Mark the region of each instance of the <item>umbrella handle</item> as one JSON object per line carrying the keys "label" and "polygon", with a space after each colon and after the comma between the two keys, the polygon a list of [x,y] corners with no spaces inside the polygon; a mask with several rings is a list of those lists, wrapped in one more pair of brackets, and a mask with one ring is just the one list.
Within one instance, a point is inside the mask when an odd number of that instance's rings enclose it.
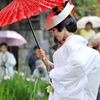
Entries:
{"label": "umbrella handle", "polygon": [[30,18],[28,18],[28,21],[30,25],[32,32],[33,35],[37,45],[40,50],[40,47],[38,41],[36,37],[35,32],[32,26],[32,24],[30,20]]}

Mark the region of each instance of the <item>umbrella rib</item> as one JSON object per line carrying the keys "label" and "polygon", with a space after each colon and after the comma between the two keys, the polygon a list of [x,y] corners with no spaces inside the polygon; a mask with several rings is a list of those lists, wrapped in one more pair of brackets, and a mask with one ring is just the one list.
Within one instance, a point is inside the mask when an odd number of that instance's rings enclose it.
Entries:
{"label": "umbrella rib", "polygon": [[27,5],[26,5],[25,0],[22,2],[25,4],[27,8],[30,12],[32,14],[33,16],[33,14]]}
{"label": "umbrella rib", "polygon": [[[22,8],[22,4],[21,2],[22,13],[24,17],[25,19],[26,17],[24,15],[23,6]],[[22,2],[22,0],[19,1]]]}
{"label": "umbrella rib", "polygon": [[[36,3],[48,8],[49,9],[52,7],[45,5],[41,3],[40,2],[40,0],[38,0],[39,2],[35,1],[35,0],[33,1],[36,2]],[[58,5],[55,4],[53,5],[51,2],[50,5],[56,6]],[[48,2],[46,1],[42,1],[42,2],[46,3],[45,2],[48,4]],[[39,10],[41,11],[40,8]]]}
{"label": "umbrella rib", "polygon": [[[53,2],[55,2],[55,4],[54,3],[52,4],[52,0],[48,0],[50,2],[50,5],[53,5],[53,6],[58,6],[56,5],[57,1],[56,2],[54,1]],[[44,0],[42,2],[47,3],[48,4],[48,2]],[[60,3],[58,2],[58,3]],[[61,2],[60,2],[61,3]]]}
{"label": "umbrella rib", "polygon": [[[8,11],[9,6],[11,7],[11,6],[13,6],[13,5],[11,5],[12,3],[8,5],[6,8],[3,9],[0,12],[1,14],[0,14],[0,17],[4,16],[5,13],[3,11]],[[2,14],[3,13],[3,15]],[[10,5],[11,5],[11,6]],[[1,16],[2,15],[2,16]]]}
{"label": "umbrella rib", "polygon": [[[39,3],[35,1],[33,1],[37,4],[39,4],[45,7],[50,8],[52,8],[48,6],[44,6],[44,5]],[[37,7],[36,6],[31,4],[31,5],[37,9],[41,12],[41,10]],[[29,3],[31,2],[27,1],[25,2],[29,2]]]}
{"label": "umbrella rib", "polygon": [[33,1],[45,7],[50,8],[51,8],[51,7],[41,4],[43,3],[39,3],[35,1]]}
{"label": "umbrella rib", "polygon": [[[48,3],[46,4],[50,3],[50,5],[57,6],[56,4],[57,2],[60,3],[62,2],[57,1],[53,1],[54,2],[56,3],[52,3],[52,1],[52,0],[47,0],[50,2],[48,2],[44,0],[41,2]],[[66,0],[64,0],[64,1],[65,1]]]}
{"label": "umbrella rib", "polygon": [[[14,8],[11,13],[6,23],[4,24],[7,24],[9,20],[11,15],[12,15],[13,11],[15,8]],[[16,3],[15,2],[15,4],[16,4]],[[18,5],[17,6],[18,8]]]}
{"label": "umbrella rib", "polygon": [[26,2],[30,3],[31,5],[37,9],[39,10],[37,11],[42,11],[36,7],[36,6],[31,4],[30,2],[26,0]]}
{"label": "umbrella rib", "polygon": [[[15,22],[13,21],[17,18],[16,17],[17,14],[14,16],[14,18],[12,22]],[[15,11],[17,13],[18,3]],[[17,1],[16,0],[16,2],[17,2]]]}
{"label": "umbrella rib", "polygon": [[[12,6],[6,14],[4,12],[5,15],[2,20],[1,23],[1,25],[4,19],[8,13],[12,8],[13,8],[14,2]],[[8,10],[8,9],[7,8],[7,10]]]}

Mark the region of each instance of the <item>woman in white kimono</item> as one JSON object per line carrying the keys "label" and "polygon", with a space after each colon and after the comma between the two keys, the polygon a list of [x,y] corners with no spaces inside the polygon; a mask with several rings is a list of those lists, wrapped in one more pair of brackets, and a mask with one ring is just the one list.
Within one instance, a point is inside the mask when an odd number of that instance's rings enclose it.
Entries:
{"label": "woman in white kimono", "polygon": [[6,75],[8,75],[12,77],[14,73],[13,68],[16,64],[16,62],[15,58],[13,54],[7,51],[7,44],[3,43],[0,45],[1,52],[0,55],[0,76],[1,78],[5,76]]}
{"label": "woman in white kimono", "polygon": [[[70,12],[72,11],[74,7],[71,3],[71,0],[70,2],[66,2],[65,7],[62,7],[64,4],[61,6],[63,11],[59,11],[58,7],[57,7],[52,10],[52,14],[47,18],[46,23],[46,29],[49,30],[53,30],[53,36],[55,36],[59,41],[66,40],[62,47],[55,52],[53,56],[54,65],[54,69],[51,70],[49,75],[52,80],[52,83],[54,87],[54,93],[52,96],[51,100],[96,100],[98,89],[100,81],[100,57],[99,53],[95,50],[91,49],[92,48],[87,47],[87,43],[88,43],[86,39],[78,35],[74,35],[75,30],[76,32],[77,27],[76,22],[73,16],[71,16]],[[46,59],[44,58],[43,58],[44,60]]]}

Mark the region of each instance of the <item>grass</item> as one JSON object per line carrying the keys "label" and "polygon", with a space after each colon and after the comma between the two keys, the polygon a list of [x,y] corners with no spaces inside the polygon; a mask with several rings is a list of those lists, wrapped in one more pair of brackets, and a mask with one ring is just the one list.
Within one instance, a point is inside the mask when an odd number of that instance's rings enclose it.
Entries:
{"label": "grass", "polygon": [[[13,78],[13,79],[2,80],[0,84],[0,100],[48,100],[48,93],[46,91],[46,87],[48,86],[48,82],[47,84],[46,82],[36,78],[35,81],[31,82],[33,81],[27,81],[25,77],[20,76],[16,74],[15,74]],[[37,97],[36,93],[37,94],[38,93],[40,92],[44,95],[41,97]]]}

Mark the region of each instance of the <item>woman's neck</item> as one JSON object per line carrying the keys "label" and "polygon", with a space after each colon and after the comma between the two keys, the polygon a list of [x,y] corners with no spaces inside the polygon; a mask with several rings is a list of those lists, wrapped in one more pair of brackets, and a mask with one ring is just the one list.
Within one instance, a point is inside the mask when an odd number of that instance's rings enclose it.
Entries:
{"label": "woman's neck", "polygon": [[71,32],[66,32],[68,33],[65,33],[64,38],[65,40],[70,36],[75,34]]}
{"label": "woman's neck", "polygon": [[63,28],[64,34],[64,38],[63,39],[65,40],[70,36],[75,34],[73,32],[69,32],[66,28],[66,27]]}

